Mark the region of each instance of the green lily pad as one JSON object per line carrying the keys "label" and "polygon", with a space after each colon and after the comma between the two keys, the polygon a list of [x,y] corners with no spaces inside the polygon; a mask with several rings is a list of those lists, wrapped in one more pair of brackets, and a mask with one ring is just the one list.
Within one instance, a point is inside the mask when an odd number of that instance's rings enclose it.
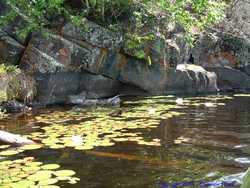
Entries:
{"label": "green lily pad", "polygon": [[42,188],[61,188],[59,186],[53,185],[50,185],[46,186],[42,186]]}
{"label": "green lily pad", "polygon": [[40,167],[36,166],[30,166],[22,168],[23,171],[28,172],[35,172],[40,170]]}
{"label": "green lily pad", "polygon": [[28,188],[33,185],[36,184],[32,181],[27,180],[24,180],[14,183],[11,184],[10,187],[15,188]]}
{"label": "green lily pad", "polygon": [[45,180],[50,179],[52,175],[52,171],[46,171],[48,170],[44,171],[46,170],[42,171],[39,171],[32,175],[28,177],[28,180],[35,181],[41,181]]}
{"label": "green lily pad", "polygon": [[8,156],[15,155],[19,153],[19,151],[15,150],[8,150],[0,152],[0,155],[4,156]]}
{"label": "green lily pad", "polygon": [[38,144],[29,144],[31,145],[26,145],[21,147],[20,149],[25,150],[33,150],[40,149],[42,146]]}
{"label": "green lily pad", "polygon": [[41,186],[51,185],[56,183],[59,181],[55,178],[52,178],[50,179],[39,181],[38,185]]}
{"label": "green lily pad", "polygon": [[10,147],[10,145],[2,145],[1,144],[0,149],[5,149]]}
{"label": "green lily pad", "polygon": [[41,166],[42,169],[45,170],[52,170],[60,168],[60,165],[56,164],[49,164]]}
{"label": "green lily pad", "polygon": [[39,166],[43,164],[42,162],[30,162],[25,164],[27,166]]}

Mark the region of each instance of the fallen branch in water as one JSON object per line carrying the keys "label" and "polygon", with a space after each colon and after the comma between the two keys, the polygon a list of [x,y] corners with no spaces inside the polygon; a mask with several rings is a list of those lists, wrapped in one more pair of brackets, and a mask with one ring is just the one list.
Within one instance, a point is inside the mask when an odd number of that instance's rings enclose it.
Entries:
{"label": "fallen branch in water", "polygon": [[0,142],[7,144],[8,144],[16,146],[21,146],[29,144],[35,144],[35,142],[31,140],[16,134],[8,133],[10,132],[2,131],[0,129]]}

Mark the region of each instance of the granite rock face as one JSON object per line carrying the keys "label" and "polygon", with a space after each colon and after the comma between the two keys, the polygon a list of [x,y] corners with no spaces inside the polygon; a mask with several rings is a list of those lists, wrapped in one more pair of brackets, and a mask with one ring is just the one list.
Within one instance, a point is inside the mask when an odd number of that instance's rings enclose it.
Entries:
{"label": "granite rock face", "polygon": [[250,36],[250,14],[249,10],[250,8],[250,4],[249,0],[233,0],[233,1],[232,5],[228,11],[228,14],[226,19],[225,20],[220,26],[224,31],[225,32],[230,33],[237,36],[241,36],[247,38],[249,38]]}
{"label": "granite rock face", "polygon": [[[27,36],[23,40],[16,35],[15,28],[11,25],[6,26],[0,33],[0,60],[13,64],[18,64],[24,73],[23,79],[32,80],[32,93],[23,93],[23,99],[42,105],[65,104],[70,99],[75,100],[74,96],[81,96],[84,92],[84,100],[93,100],[108,98],[125,93],[132,93],[128,90],[137,90],[144,94],[161,95],[169,94],[200,93],[234,90],[245,90],[250,89],[250,36],[249,30],[250,16],[248,12],[249,2],[245,0],[238,0],[230,10],[226,21],[219,26],[216,30],[208,31],[199,38],[194,48],[190,49],[187,44],[181,31],[172,32],[167,38],[156,36],[144,42],[133,50],[129,44],[129,39],[123,34],[113,32],[88,20],[83,20],[83,28],[66,22],[58,31],[42,31],[46,34],[35,33]],[[0,2],[0,13],[6,13],[8,8],[5,0]],[[21,17],[17,17],[16,27],[23,26]],[[138,57],[138,50],[142,53],[144,57]],[[234,26],[235,30],[229,29]]]}
{"label": "granite rock face", "polygon": [[46,36],[40,35],[34,35],[30,41],[25,51],[19,66],[27,73],[34,76],[37,84],[37,93],[36,102],[47,105],[56,104],[65,104],[68,96],[78,94],[84,91],[88,93],[87,98],[104,98],[116,95],[121,84],[120,82],[100,75],[93,74],[92,72],[96,73],[96,67],[91,66],[99,62],[101,57],[101,49],[86,45],[81,46],[61,37],[61,36],[50,33]]}
{"label": "granite rock face", "polygon": [[213,30],[208,31],[201,36],[195,47],[191,51],[192,58],[194,63],[203,67],[207,70],[212,71],[216,73],[218,78],[218,86],[220,90],[250,90],[249,79],[250,71],[249,67],[250,59],[250,14],[249,10],[250,6],[250,2],[247,0],[235,0],[232,5],[228,12],[227,18],[217,27]]}
{"label": "granite rock face", "polygon": [[16,65],[19,63],[20,57],[21,57],[23,52],[25,48],[25,47],[9,36],[5,32],[0,30],[0,62],[11,65]]}

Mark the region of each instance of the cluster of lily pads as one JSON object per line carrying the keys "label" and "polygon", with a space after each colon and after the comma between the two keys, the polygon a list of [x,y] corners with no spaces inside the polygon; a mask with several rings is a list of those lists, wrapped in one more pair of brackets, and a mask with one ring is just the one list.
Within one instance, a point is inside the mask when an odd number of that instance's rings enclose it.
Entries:
{"label": "cluster of lily pads", "polygon": [[78,182],[80,178],[74,177],[75,173],[73,170],[61,170],[60,165],[56,164],[44,164],[40,162],[35,161],[33,157],[27,157],[22,159],[1,161],[0,164],[0,187],[13,188],[59,188],[55,184],[62,181],[67,181],[67,183],[74,184]]}
{"label": "cluster of lily pads", "polygon": [[[173,96],[166,96],[162,97],[157,97],[145,98],[140,100],[124,102],[122,109],[100,108],[90,108],[86,109],[74,108],[70,110],[62,111],[55,111],[45,114],[41,114],[35,117],[37,123],[42,126],[37,131],[27,135],[31,139],[41,144],[27,145],[19,148],[15,148],[5,145],[0,146],[0,157],[4,158],[18,154],[28,150],[36,150],[44,147],[48,147],[52,149],[59,149],[69,147],[79,150],[90,150],[102,146],[112,146],[119,142],[133,142],[142,145],[157,146],[161,146],[161,140],[158,138],[144,138],[144,133],[158,127],[161,120],[182,115],[179,109],[195,106],[215,107],[226,104],[220,101],[231,99],[233,97],[224,96],[202,97],[176,98]],[[41,162],[35,162],[33,158],[25,158],[21,159],[4,161],[0,162],[0,186],[7,187],[46,187],[57,188],[55,184],[61,181],[66,181],[69,183],[76,183],[80,180],[74,176],[75,172],[71,170],[60,170],[59,164],[44,164]],[[120,110],[121,112],[114,116],[110,115],[114,110]]]}
{"label": "cluster of lily pads", "polygon": [[[142,135],[142,131],[151,129],[157,127],[161,119],[169,118],[183,114],[169,109],[176,108],[176,105],[167,105],[163,103],[154,105],[155,101],[148,105],[133,105],[122,109],[122,114],[117,117],[112,117],[108,115],[110,112],[110,108],[106,108],[88,109],[88,111],[82,110],[71,110],[63,112],[54,112],[50,114],[41,115],[36,118],[38,122],[46,123],[49,125],[41,128],[43,131],[31,133],[30,138],[38,141],[53,149],[58,149],[68,147],[72,147],[78,150],[85,150],[92,149],[99,146],[113,146],[117,142],[131,141],[143,145],[160,146],[160,139],[156,138],[149,140],[145,140]],[[149,104],[149,101],[144,100]]]}
{"label": "cluster of lily pads", "polygon": [[[149,131],[153,128],[157,128],[161,120],[176,116],[183,115],[178,110],[182,108],[186,108],[189,106],[195,106],[204,105],[208,107],[213,107],[225,104],[219,101],[233,98],[225,96],[214,96],[210,98],[201,97],[181,99],[177,99],[173,96],[166,96],[164,97],[145,98],[141,100],[125,102],[121,110],[121,114],[115,117],[109,115],[113,109],[108,108],[80,109],[74,109],[66,111],[55,111],[51,113],[41,115],[36,117],[36,121],[37,121],[48,125],[41,128],[42,131],[31,133],[29,137],[53,149],[59,149],[67,147],[71,147],[77,150],[88,150],[100,146],[112,146],[117,142],[134,142],[141,145],[158,146],[162,145],[159,138],[146,139],[141,135],[145,131]],[[176,101],[181,101],[181,104],[180,104]]]}

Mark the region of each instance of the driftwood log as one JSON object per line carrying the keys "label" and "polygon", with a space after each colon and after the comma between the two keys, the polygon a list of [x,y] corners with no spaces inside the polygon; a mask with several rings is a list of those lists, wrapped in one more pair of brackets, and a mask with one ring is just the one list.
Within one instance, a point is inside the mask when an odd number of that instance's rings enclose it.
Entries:
{"label": "driftwood log", "polygon": [[31,140],[16,134],[8,133],[10,132],[2,131],[0,129],[0,142],[6,144],[17,146],[21,146],[29,144],[36,144],[35,142]]}

